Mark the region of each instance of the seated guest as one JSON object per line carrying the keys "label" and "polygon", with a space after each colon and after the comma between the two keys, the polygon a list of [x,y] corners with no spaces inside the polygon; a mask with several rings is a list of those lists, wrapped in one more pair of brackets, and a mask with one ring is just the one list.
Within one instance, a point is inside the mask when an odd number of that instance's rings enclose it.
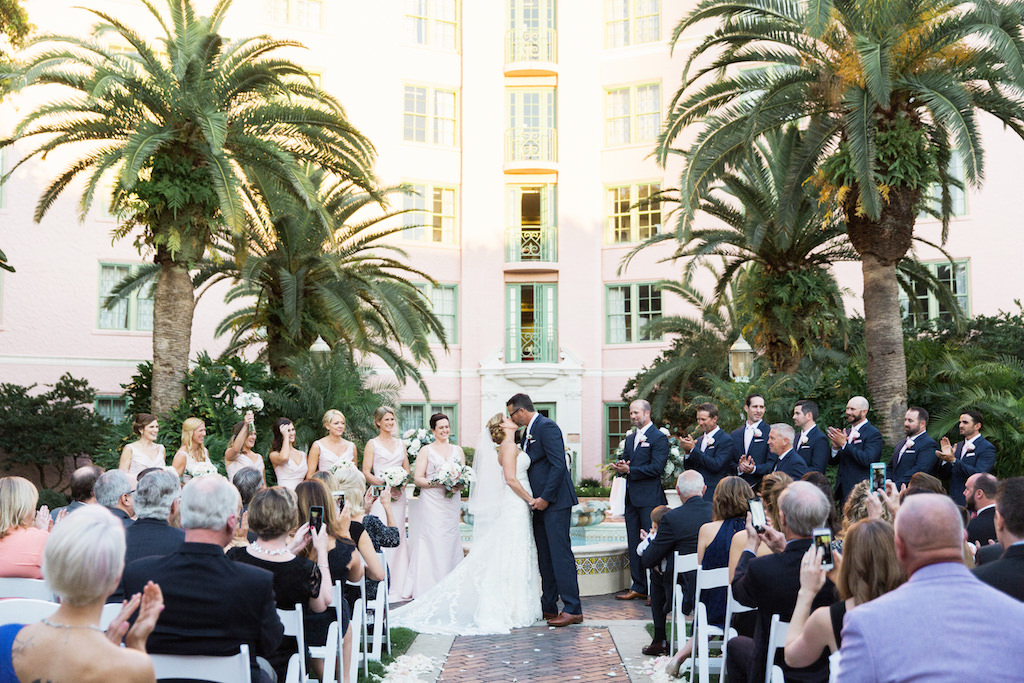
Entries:
{"label": "seated guest", "polygon": [[[956,505],[946,496],[922,494],[908,497],[900,507],[895,519],[895,544],[898,561],[909,578],[902,586],[848,612],[842,638],[839,683],[926,681],[939,682],[1020,680],[1024,665],[1024,632],[1015,626],[1024,623],[1024,604],[976,579],[962,563],[964,531]],[[970,624],[966,634],[954,634],[944,629],[941,624]]]}
{"label": "seated guest", "polygon": [[[673,591],[674,553],[688,554],[696,553],[700,528],[712,519],[712,505],[703,498],[706,489],[702,475],[696,470],[686,470],[677,479],[676,488],[682,503],[662,517],[658,532],[640,557],[642,566],[651,570],[651,606],[654,628],[652,643],[641,651],[646,655],[656,656],[668,653],[666,626],[666,614],[672,610]],[[683,599],[682,610],[685,615],[694,610],[695,572],[687,572],[680,577],[680,583],[683,587]],[[659,570],[662,560],[667,560],[665,571]]]}
{"label": "seated guest", "polygon": [[351,521],[351,536],[356,545],[366,567],[366,576],[369,581],[378,582],[384,578],[384,569],[377,553],[380,547],[396,547],[379,544],[381,540],[388,541],[393,540],[389,533],[381,530],[385,528],[377,517],[366,513],[365,499],[366,495],[366,481],[363,473],[353,467],[340,470],[334,475],[338,486],[336,490],[343,494],[350,511]]}
{"label": "seated guest", "polygon": [[96,504],[96,499],[94,491],[94,485],[103,472],[102,468],[94,465],[88,465],[77,468],[72,474],[70,480],[71,502],[66,506],[53,511],[53,517],[55,521],[62,511],[70,513],[88,504]]}
{"label": "seated guest", "polygon": [[814,470],[810,470],[800,479],[813,484],[825,495],[829,502],[830,514],[826,525],[832,530],[834,534],[838,533],[841,527],[841,522],[837,514],[837,510],[833,495],[833,491],[832,486],[826,475]]}
{"label": "seated guest", "polygon": [[781,520],[778,501],[784,491],[794,480],[784,472],[773,472],[763,478],[760,489],[760,495],[764,505],[767,519],[771,521],[773,528],[781,530]]}
{"label": "seated guest", "polygon": [[[152,583],[145,584],[141,595],[135,594],[104,634],[99,625],[105,600],[117,584],[122,571],[125,545],[123,525],[109,511],[93,505],[68,517],[50,534],[43,556],[43,573],[50,589],[59,596],[60,606],[52,616],[30,625],[8,624],[0,627],[0,681],[75,681],[79,683],[105,683],[109,681],[149,683],[154,682],[154,670],[146,651],[147,639],[162,611],[161,589]],[[127,630],[125,620],[137,607],[139,611],[132,627]]]}
{"label": "seated guest", "polygon": [[236,473],[232,479],[233,484],[239,492],[241,498],[243,519],[246,533],[246,539],[236,538],[232,545],[239,546],[254,542],[258,536],[248,528],[247,508],[250,502],[257,491],[266,487],[263,473],[253,468],[243,467]]}
{"label": "seated guest", "polygon": [[964,492],[967,511],[976,513],[967,526],[968,542],[986,545],[996,540],[995,526],[994,522],[996,509],[996,496],[998,481],[993,475],[986,473],[978,473],[968,477]]}
{"label": "seated guest", "polygon": [[126,528],[133,524],[134,510],[133,500],[134,488],[131,479],[123,470],[110,470],[99,477],[95,485],[94,489],[98,504],[108,508],[114,515],[120,519]]}
{"label": "seated guest", "polygon": [[799,454],[793,448],[794,429],[789,425],[784,423],[772,424],[768,440],[768,446],[774,457],[774,464],[770,472],[784,472],[795,480],[801,479],[808,470],[807,465]]}
{"label": "seated guest", "polygon": [[[828,515],[828,500],[812,483],[798,481],[788,486],[779,499],[781,530],[768,528],[760,535],[748,520],[746,526],[747,544],[736,570],[732,585],[734,598],[741,604],[757,608],[753,639],[742,635],[729,640],[727,653],[728,679],[735,681],[764,681],[771,616],[777,613],[784,622],[790,621],[800,587],[800,567],[807,550],[812,544],[812,529],[825,525]],[[826,681],[828,676],[828,660],[822,652],[809,668],[794,668],[786,665],[780,651],[775,663],[782,666],[787,682]],[[812,601],[812,607],[825,606],[835,601],[834,584],[827,580]],[[773,552],[768,556],[757,557],[756,553],[762,542],[767,543]]]}
{"label": "seated guest", "polygon": [[12,476],[0,478],[0,577],[31,578],[42,578],[41,570],[43,551],[48,535],[49,515],[45,505],[37,512],[38,491],[32,483],[22,477]]}
{"label": "seated guest", "polygon": [[[289,537],[291,531],[300,522],[295,493],[287,488],[277,486],[259,490],[251,500],[248,511],[250,528],[257,534],[257,541],[245,547],[232,548],[226,553],[229,559],[269,571],[274,576],[274,594],[278,610],[293,610],[296,604],[303,604],[303,609],[316,614],[324,614],[332,602],[332,575],[326,559],[327,530],[322,527],[319,532],[304,523],[299,526],[294,538]],[[289,658],[298,651],[295,638],[287,637],[268,659],[276,672],[279,682],[284,680]],[[310,542],[320,551],[320,560],[312,560],[295,555]],[[323,644],[326,640],[326,623],[321,634],[313,630],[308,635],[310,644]],[[323,623],[322,619],[311,623]]]}
{"label": "seated guest", "polygon": [[904,427],[906,438],[895,447],[889,465],[889,478],[899,487],[908,484],[915,473],[931,473],[938,463],[937,452],[939,445],[926,431],[929,414],[923,407],[910,407],[905,414]]}
{"label": "seated guest", "polygon": [[283,636],[283,627],[277,615],[273,587],[273,574],[226,558],[222,549],[230,542],[239,523],[240,498],[235,488],[220,475],[206,475],[192,480],[182,488],[181,519],[186,539],[178,550],[165,556],[139,559],[125,568],[123,584],[127,595],[139,592],[150,579],[160,585],[165,599],[165,608],[148,642],[149,653],[161,654],[228,656],[238,653],[240,644],[248,645],[252,659],[252,680],[267,683],[273,680],[272,672],[264,671],[256,661],[257,656],[266,657],[275,652]]}
{"label": "seated guest", "polygon": [[[839,552],[843,552],[844,541],[847,530],[856,522],[867,519],[872,516],[871,511],[871,502],[873,495],[870,490],[869,481],[863,481],[855,485],[843,508],[843,516],[841,528],[837,538],[833,541],[833,547]],[[878,517],[887,523],[892,524],[893,516],[889,509],[886,505],[879,505]]]}
{"label": "seated guest", "polygon": [[909,483],[906,488],[901,491],[901,497],[907,493],[916,492],[931,492],[945,495],[946,491],[941,482],[938,478],[930,474],[923,472],[917,472],[911,476]]}
{"label": "seated guest", "polygon": [[890,523],[875,519],[867,519],[855,523],[846,531],[845,544],[836,584],[840,600],[826,607],[820,607],[811,613],[811,604],[826,581],[826,571],[821,568],[822,550],[812,546],[804,556],[800,570],[800,587],[787,634],[785,649],[785,661],[791,667],[802,667],[811,665],[818,659],[824,647],[833,653],[839,650],[842,640],[841,635],[845,614],[854,608],[896,588],[904,582],[905,578],[896,558],[893,527]]}
{"label": "seated guest", "polygon": [[994,523],[999,544],[1006,549],[1001,558],[980,566],[974,570],[974,575],[984,582],[1019,600],[1024,601],[1024,477],[1014,477],[1000,483],[997,491]]}

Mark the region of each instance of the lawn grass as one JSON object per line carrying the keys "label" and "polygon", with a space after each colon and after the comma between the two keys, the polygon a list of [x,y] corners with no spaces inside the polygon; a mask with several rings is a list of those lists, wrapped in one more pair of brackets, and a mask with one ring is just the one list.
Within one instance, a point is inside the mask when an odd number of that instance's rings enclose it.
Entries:
{"label": "lawn grass", "polygon": [[398,657],[406,653],[418,634],[410,629],[397,627],[393,627],[390,631],[391,639],[391,652],[383,651],[381,661],[371,661],[368,665],[368,676],[364,676],[362,667],[359,668],[358,683],[368,683],[381,680],[384,675],[384,668]]}

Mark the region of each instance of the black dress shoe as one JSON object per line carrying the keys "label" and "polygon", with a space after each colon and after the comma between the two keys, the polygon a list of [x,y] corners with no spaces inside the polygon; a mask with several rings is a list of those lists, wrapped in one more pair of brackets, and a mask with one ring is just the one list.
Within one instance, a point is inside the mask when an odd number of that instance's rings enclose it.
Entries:
{"label": "black dress shoe", "polygon": [[668,644],[666,640],[654,640],[650,645],[643,648],[642,653],[648,656],[660,656],[668,653]]}

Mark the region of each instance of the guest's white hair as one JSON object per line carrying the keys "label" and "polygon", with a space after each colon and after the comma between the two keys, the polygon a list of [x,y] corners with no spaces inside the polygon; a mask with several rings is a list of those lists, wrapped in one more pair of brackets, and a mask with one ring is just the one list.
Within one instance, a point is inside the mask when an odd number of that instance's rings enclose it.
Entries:
{"label": "guest's white hair", "polygon": [[700,495],[705,487],[705,482],[703,476],[697,470],[686,470],[679,475],[676,482],[676,488],[682,498],[694,495]]}
{"label": "guest's white hair", "polygon": [[146,518],[153,519],[166,519],[170,513],[173,502],[181,496],[181,487],[176,475],[165,468],[148,473],[139,480],[133,500],[136,516],[140,519]]}
{"label": "guest's white hair", "polygon": [[86,605],[103,600],[114,591],[122,573],[125,553],[125,534],[122,522],[103,506],[87,505],[77,510],[52,529],[44,548],[41,572],[50,589],[66,603],[77,606]]}
{"label": "guest's white hair", "polygon": [[193,479],[182,488],[181,522],[183,529],[197,529],[220,530],[224,528],[230,516],[238,514],[241,504],[240,496],[236,488],[222,476],[213,474]]}
{"label": "guest's white hair", "polygon": [[785,515],[785,525],[797,536],[805,538],[812,536],[813,529],[825,526],[828,519],[830,503],[823,492],[814,484],[804,481],[795,481],[785,489],[779,503],[780,512]]}
{"label": "guest's white hair", "polygon": [[132,493],[132,484],[127,474],[119,469],[113,469],[101,475],[94,486],[94,494],[99,504],[106,507],[116,507],[120,499],[123,495]]}
{"label": "guest's white hair", "polygon": [[339,468],[334,475],[340,491],[344,493],[346,502],[349,506],[351,513],[356,516],[365,514],[364,503],[366,488],[366,478],[357,468]]}
{"label": "guest's white hair", "polygon": [[795,431],[793,427],[786,423],[775,423],[770,425],[770,431],[778,434],[779,436],[793,444],[795,436]]}

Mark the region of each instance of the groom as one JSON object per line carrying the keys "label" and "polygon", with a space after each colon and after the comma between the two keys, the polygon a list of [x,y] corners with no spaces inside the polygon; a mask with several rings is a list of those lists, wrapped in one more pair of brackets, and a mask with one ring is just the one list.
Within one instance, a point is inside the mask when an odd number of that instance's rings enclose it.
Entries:
{"label": "groom", "polygon": [[[561,431],[553,421],[535,412],[533,403],[528,395],[520,393],[513,396],[507,401],[507,411],[511,420],[525,429],[521,444],[531,461],[528,471],[528,477],[534,495],[533,510],[533,527],[542,582],[541,604],[543,615],[549,625],[558,627],[582,623],[583,619],[574,557],[569,538],[570,512],[577,499],[569,474]],[[563,601],[564,611],[558,612],[558,597]]]}

